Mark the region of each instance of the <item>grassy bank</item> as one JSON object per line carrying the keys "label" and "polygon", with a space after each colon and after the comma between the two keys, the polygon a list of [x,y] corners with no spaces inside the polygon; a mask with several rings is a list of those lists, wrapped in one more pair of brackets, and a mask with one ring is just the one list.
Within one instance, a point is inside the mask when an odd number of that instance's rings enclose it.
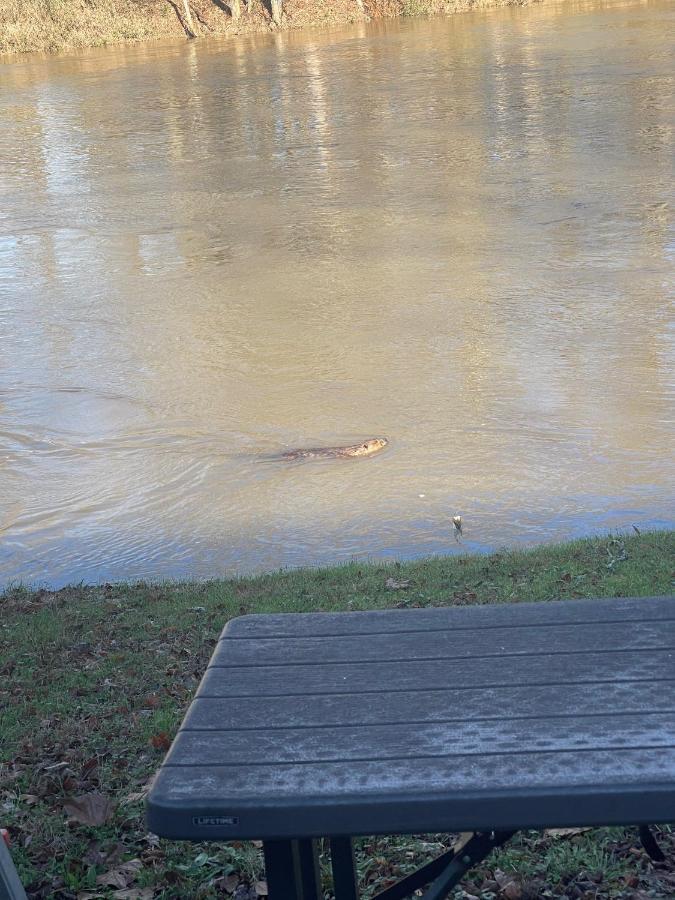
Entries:
{"label": "grassy bank", "polygon": [[[521,552],[435,559],[398,565],[352,565],[203,583],[106,585],[49,591],[8,590],[0,599],[0,824],[10,828],[15,859],[32,898],[100,898],[254,898],[265,895],[260,850],[255,844],[189,845],[161,841],[144,830],[143,801],[149,779],[158,765],[200,679],[220,630],[229,618],[247,612],[337,610],[563,599],[573,597],[663,595],[672,591],[675,531],[601,538]],[[675,895],[675,835],[664,829],[663,841],[672,862],[654,867],[640,849],[636,833],[630,829],[605,829],[569,836],[528,833],[487,863],[464,888],[475,896],[486,898],[666,898]],[[366,897],[452,842],[447,834],[361,841],[359,863]],[[77,805],[82,796],[90,796],[90,808]]]}
{"label": "grassy bank", "polygon": [[[21,53],[33,51],[55,51],[164,38],[186,38],[183,0],[0,0],[0,53]],[[410,15],[446,14],[487,6],[526,5],[534,0],[284,0],[281,28],[289,28],[345,24],[377,18]],[[269,0],[251,0],[249,11],[246,0],[239,0],[240,16],[234,18],[238,0],[188,0],[196,37],[264,32],[273,27]]]}

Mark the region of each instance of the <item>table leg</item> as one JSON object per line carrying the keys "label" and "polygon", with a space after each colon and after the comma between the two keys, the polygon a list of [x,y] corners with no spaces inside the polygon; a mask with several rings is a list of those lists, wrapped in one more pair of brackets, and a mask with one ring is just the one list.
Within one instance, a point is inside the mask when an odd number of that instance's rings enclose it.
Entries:
{"label": "table leg", "polygon": [[0,832],[0,900],[26,900],[26,894],[22,886],[17,872],[2,834]]}
{"label": "table leg", "polygon": [[289,840],[264,841],[265,869],[269,900],[304,900],[303,893],[303,888],[300,875],[300,866],[297,842]]}
{"label": "table leg", "polygon": [[336,900],[358,900],[358,893],[357,878],[351,837],[330,838],[331,856],[334,886],[334,892]]}
{"label": "table leg", "polygon": [[300,876],[303,894],[303,900],[322,900],[323,896],[321,885],[321,880],[318,847],[316,840],[302,839],[297,841],[297,848],[300,871]]}

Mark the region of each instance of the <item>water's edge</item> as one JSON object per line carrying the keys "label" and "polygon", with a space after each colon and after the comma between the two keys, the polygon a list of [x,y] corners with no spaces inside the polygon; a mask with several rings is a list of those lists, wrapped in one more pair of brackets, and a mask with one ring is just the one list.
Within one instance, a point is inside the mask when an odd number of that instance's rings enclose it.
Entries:
{"label": "water's edge", "polygon": [[140,7],[132,0],[120,0],[115,4],[89,4],[83,8],[77,0],[67,0],[59,6],[57,19],[52,17],[49,7],[37,0],[24,0],[19,7],[0,9],[0,64],[16,62],[22,54],[51,54],[107,46],[133,44],[148,41],[182,41],[188,38],[232,37],[311,28],[327,28],[377,20],[416,16],[447,15],[482,9],[512,6],[528,6],[545,0],[284,0],[282,17],[278,24],[272,20],[270,3],[252,0],[252,11],[248,13],[246,0],[240,0],[241,14],[236,18],[213,0],[191,0],[192,22],[187,23],[181,11],[182,3],[174,3],[169,0],[154,0]]}

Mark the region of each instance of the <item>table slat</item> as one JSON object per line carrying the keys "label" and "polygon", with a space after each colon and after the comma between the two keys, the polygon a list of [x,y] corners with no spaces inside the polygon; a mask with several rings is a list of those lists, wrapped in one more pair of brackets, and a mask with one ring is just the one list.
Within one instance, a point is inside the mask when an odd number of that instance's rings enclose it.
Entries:
{"label": "table slat", "polygon": [[273,665],[305,664],[322,666],[331,663],[378,661],[397,661],[401,659],[458,659],[491,656],[506,657],[518,655],[576,653],[598,650],[674,649],[672,632],[663,625],[675,626],[675,618],[666,622],[634,622],[629,629],[624,623],[599,624],[590,630],[586,624],[566,625],[553,629],[549,625],[519,629],[491,629],[487,640],[485,629],[444,630],[425,634],[421,640],[419,633],[382,633],[367,635],[353,635],[339,641],[334,637],[302,638],[286,641],[270,638],[221,640],[210,664],[256,668]]}
{"label": "table slat", "polygon": [[[652,650],[547,655],[543,654],[502,657],[489,655],[480,658],[419,660],[402,659],[397,662],[348,663],[337,666],[293,665],[261,667],[254,669],[247,667],[209,667],[202,681],[198,696],[230,697],[293,696],[307,696],[327,694],[417,690],[422,693],[436,689],[490,687],[504,684],[523,685],[568,684],[604,681],[651,681],[675,675],[675,650]],[[672,637],[675,646],[675,633]]]}
{"label": "table slat", "polygon": [[481,689],[465,688],[432,691],[390,692],[314,696],[259,698],[253,704],[249,698],[200,697],[194,700],[183,727],[204,730],[229,728],[271,730],[290,727],[330,727],[347,723],[354,725],[375,724],[415,724],[437,721],[467,721],[490,718],[539,717],[544,709],[549,716],[592,715],[607,713],[607,709],[633,713],[645,710],[666,712],[675,710],[675,677],[670,681],[630,681],[624,682],[540,685],[535,692],[529,687],[499,686]]}

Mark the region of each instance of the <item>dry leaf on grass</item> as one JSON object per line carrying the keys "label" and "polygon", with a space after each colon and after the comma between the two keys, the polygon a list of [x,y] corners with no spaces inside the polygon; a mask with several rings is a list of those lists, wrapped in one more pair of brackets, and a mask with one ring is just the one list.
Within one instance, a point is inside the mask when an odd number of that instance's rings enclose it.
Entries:
{"label": "dry leaf on grass", "polygon": [[257,895],[265,897],[268,895],[268,887],[266,881],[259,881],[255,883],[254,889]]}
{"label": "dry leaf on grass", "polygon": [[160,699],[157,695],[153,693],[146,696],[141,704],[145,708],[149,708],[154,709],[159,707],[160,703]]}
{"label": "dry leaf on grass", "polygon": [[103,794],[95,792],[66,800],[63,805],[64,812],[82,824],[96,826],[104,824],[111,816],[114,809],[112,801]]}
{"label": "dry leaf on grass", "polygon": [[99,760],[97,756],[94,756],[85,761],[86,762],[82,765],[81,774],[82,779],[85,777],[98,767]]}
{"label": "dry leaf on grass", "polygon": [[224,883],[224,889],[230,893],[233,893],[239,885],[239,877],[235,875],[229,875],[225,876]]}
{"label": "dry leaf on grass", "polygon": [[240,882],[239,876],[232,874],[220,877],[214,883],[215,890],[224,890],[226,893],[231,894],[236,890]]}
{"label": "dry leaf on grass", "polygon": [[165,751],[169,749],[171,745],[171,740],[165,732],[159,732],[158,734],[154,735],[150,738],[150,742],[155,749]]}
{"label": "dry leaf on grass", "polygon": [[519,900],[522,896],[522,885],[511,875],[509,875],[498,869],[494,873],[494,879],[497,883],[502,897],[506,898],[506,900]]}
{"label": "dry leaf on grass", "polygon": [[132,859],[97,877],[96,882],[98,884],[120,889],[125,889],[136,880],[138,874],[143,867],[143,864],[140,859]]}
{"label": "dry leaf on grass", "polygon": [[112,865],[119,863],[126,851],[125,845],[119,842],[109,845],[104,845],[98,841],[91,841],[87,849],[81,859],[89,865],[96,866],[105,864]]}
{"label": "dry leaf on grass", "polygon": [[390,590],[400,590],[407,589],[410,585],[410,580],[404,580],[398,581],[393,578],[388,578],[385,583],[385,587]]}

